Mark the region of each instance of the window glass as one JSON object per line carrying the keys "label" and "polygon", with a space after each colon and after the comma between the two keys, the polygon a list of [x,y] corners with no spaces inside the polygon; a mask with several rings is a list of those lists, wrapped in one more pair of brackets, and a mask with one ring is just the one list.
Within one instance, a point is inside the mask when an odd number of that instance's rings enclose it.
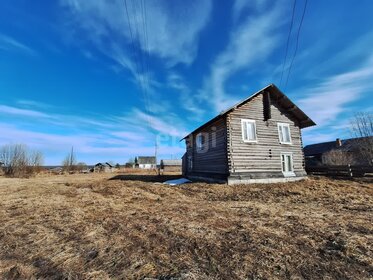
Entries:
{"label": "window glass", "polygon": [[257,137],[256,136],[256,130],[255,121],[253,120],[242,120],[242,134],[243,140],[249,142],[251,141],[255,142]]}
{"label": "window glass", "polygon": [[279,135],[280,143],[285,143],[290,144],[291,142],[290,128],[289,124],[283,124],[279,123],[278,126]]}
{"label": "window glass", "polygon": [[292,155],[290,154],[282,154],[281,157],[282,170],[284,173],[288,173],[293,172],[293,166]]}
{"label": "window glass", "polygon": [[203,136],[202,134],[198,134],[196,140],[197,149],[199,150],[203,149]]}

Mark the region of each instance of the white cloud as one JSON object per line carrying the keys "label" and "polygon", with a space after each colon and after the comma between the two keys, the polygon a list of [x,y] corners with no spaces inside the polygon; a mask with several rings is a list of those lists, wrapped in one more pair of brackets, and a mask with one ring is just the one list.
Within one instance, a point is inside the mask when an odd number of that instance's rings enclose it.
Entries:
{"label": "white cloud", "polygon": [[282,23],[281,15],[282,15],[281,3],[279,1],[276,5],[259,15],[255,15],[248,17],[231,33],[229,42],[226,48],[216,59],[211,68],[211,72],[209,76],[206,80],[202,94],[206,100],[210,102],[214,109],[218,112],[232,104],[232,98],[228,97],[225,91],[225,83],[233,74],[240,70],[251,68],[263,67],[259,64],[271,54],[278,45],[278,41],[279,35],[275,32]]}
{"label": "white cloud", "polygon": [[11,37],[7,36],[3,34],[0,34],[0,50],[11,51],[19,51],[33,56],[37,54],[36,51],[22,43]]}

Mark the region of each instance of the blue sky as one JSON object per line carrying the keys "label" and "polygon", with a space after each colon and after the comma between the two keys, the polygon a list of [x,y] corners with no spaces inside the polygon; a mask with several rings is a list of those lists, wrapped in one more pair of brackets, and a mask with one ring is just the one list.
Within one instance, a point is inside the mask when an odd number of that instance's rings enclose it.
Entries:
{"label": "blue sky", "polygon": [[126,162],[129,157],[154,154],[154,144],[157,136],[159,158],[181,157],[185,145],[178,139],[227,107],[269,84],[274,83],[317,123],[317,127],[305,129],[303,135],[305,144],[349,137],[348,124],[355,111],[373,111],[373,32],[372,1],[329,1],[309,0],[299,38],[298,50],[287,82],[288,69],[294,54],[297,34],[305,1],[297,0],[293,25],[283,79],[280,84],[294,1],[240,0],[233,1],[191,0],[158,1],[154,0],[119,0],[103,1],[69,0],[51,1],[5,0],[0,2],[0,145],[11,143],[24,143],[45,153],[45,164],[59,164],[73,145],[79,160],[90,164],[102,161]]}

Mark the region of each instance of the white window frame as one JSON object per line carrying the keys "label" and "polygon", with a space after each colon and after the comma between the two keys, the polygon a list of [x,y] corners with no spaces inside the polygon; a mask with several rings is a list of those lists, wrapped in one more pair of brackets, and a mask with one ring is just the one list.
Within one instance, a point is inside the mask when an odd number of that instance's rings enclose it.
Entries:
{"label": "white window frame", "polygon": [[[288,123],[277,123],[278,128],[279,140],[281,144],[290,144],[290,145],[292,144],[292,140],[290,126]],[[283,132],[282,127],[287,127],[289,132],[289,142],[284,142],[282,138],[285,138],[280,136],[283,136]]]}
{"label": "white window frame", "polygon": [[203,137],[204,137],[202,133],[198,133],[200,134],[197,134],[196,139],[196,143],[197,151],[200,151],[204,149]]}
{"label": "white window frame", "polygon": [[[282,152],[280,155],[281,170],[284,176],[286,177],[290,177],[295,176],[294,170],[293,153],[289,152]],[[286,165],[286,156],[290,156],[291,168],[292,169],[288,171],[284,171],[283,168],[283,156],[285,156],[285,167]]]}
{"label": "white window frame", "polygon": [[[256,125],[256,121],[251,119],[241,119],[241,128],[242,140],[246,143],[256,143],[258,142],[257,131]],[[247,123],[253,123],[254,125],[254,133],[255,139],[253,140],[245,139],[244,134],[245,136],[244,129],[248,130],[247,129],[247,125],[243,125]],[[247,135],[249,134],[247,133],[246,133]]]}

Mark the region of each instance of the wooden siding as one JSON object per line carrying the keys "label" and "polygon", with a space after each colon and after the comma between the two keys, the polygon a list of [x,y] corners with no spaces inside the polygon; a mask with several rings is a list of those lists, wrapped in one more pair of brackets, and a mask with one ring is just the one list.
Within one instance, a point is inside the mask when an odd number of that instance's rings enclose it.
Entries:
{"label": "wooden siding", "polygon": [[[266,176],[263,174],[276,174],[281,176],[281,152],[287,152],[292,153],[294,170],[297,176],[301,176],[305,174],[304,167],[304,160],[300,128],[298,122],[294,119],[282,108],[277,105],[275,100],[271,97],[270,104],[270,114],[271,118],[267,121],[264,120],[263,94],[260,94],[247,103],[246,103],[229,113],[227,117],[227,140],[229,173],[232,175],[242,173],[251,174],[255,173],[262,174],[257,177]],[[250,119],[256,121],[257,143],[245,143],[242,139],[241,119]],[[277,123],[288,123],[290,127],[291,138],[292,144],[280,144],[278,129]]]}
{"label": "wooden siding", "polygon": [[[192,134],[192,138],[186,139],[189,142],[194,144],[187,144],[187,151],[184,163],[187,164],[187,175],[202,175],[213,174],[228,175],[227,148],[226,138],[227,132],[225,117],[222,118],[204,128],[196,134]],[[201,132],[205,137],[206,141],[204,144],[204,149],[200,151],[197,149],[196,142],[196,136]],[[188,157],[192,155],[193,163],[193,169],[189,171]]]}

